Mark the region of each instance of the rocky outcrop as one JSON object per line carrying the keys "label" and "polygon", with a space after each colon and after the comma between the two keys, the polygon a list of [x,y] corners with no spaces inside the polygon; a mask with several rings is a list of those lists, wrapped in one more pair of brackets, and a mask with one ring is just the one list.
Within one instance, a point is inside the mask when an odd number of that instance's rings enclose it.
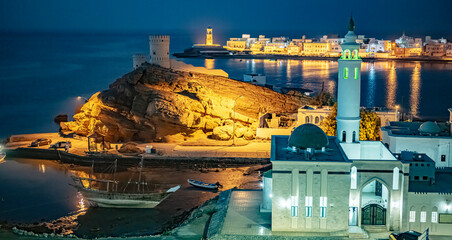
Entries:
{"label": "rocky outcrop", "polygon": [[165,139],[169,136],[181,135],[190,138],[195,132],[198,137],[200,129],[205,133],[213,133],[212,137],[217,139],[226,140],[232,137],[232,126],[235,121],[235,131],[236,137],[244,137],[251,140],[254,136],[259,112],[294,112],[309,100],[305,97],[283,95],[266,88],[219,76],[208,75],[197,73],[172,70],[153,65],[144,65],[118,79],[106,91],[95,93],[74,117],[74,121],[61,123],[62,130],[70,130],[84,136],[97,132],[105,135],[108,141],[149,141]]}

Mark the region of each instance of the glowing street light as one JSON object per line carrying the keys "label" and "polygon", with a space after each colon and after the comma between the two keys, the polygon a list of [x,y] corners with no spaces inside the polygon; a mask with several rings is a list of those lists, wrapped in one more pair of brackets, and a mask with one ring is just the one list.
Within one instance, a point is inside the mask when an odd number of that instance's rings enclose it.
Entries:
{"label": "glowing street light", "polygon": [[84,97],[80,96],[78,96],[77,99],[82,99],[86,102],[84,103],[88,102],[88,99]]}
{"label": "glowing street light", "polygon": [[395,108],[395,120],[398,121],[399,121],[398,114],[399,105],[396,105]]}
{"label": "glowing street light", "polygon": [[236,102],[238,99],[242,97],[242,95],[241,95],[234,100],[233,115],[233,142],[232,144],[234,147],[235,143],[235,115],[236,111],[235,113]]}

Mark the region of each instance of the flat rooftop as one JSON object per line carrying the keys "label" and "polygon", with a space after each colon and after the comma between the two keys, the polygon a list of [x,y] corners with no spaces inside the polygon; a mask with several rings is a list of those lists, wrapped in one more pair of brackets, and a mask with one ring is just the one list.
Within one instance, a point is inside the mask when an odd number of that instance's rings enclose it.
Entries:
{"label": "flat rooftop", "polygon": [[436,183],[432,184],[428,181],[410,181],[409,184],[409,192],[424,193],[452,193],[452,168],[437,168],[436,171],[435,178],[435,182]]}
{"label": "flat rooftop", "polygon": [[336,137],[332,136],[328,136],[329,144],[326,148],[325,152],[316,151],[316,152],[311,159],[306,158],[305,152],[296,152],[288,147],[288,141],[290,136],[284,136],[280,135],[276,136],[272,136],[271,155],[271,161],[325,161],[342,162],[346,162],[347,160],[344,154],[341,150],[337,141]]}
{"label": "flat rooftop", "polygon": [[382,131],[389,131],[387,132],[391,135],[404,136],[409,136],[430,137],[451,137],[450,134],[450,128],[448,124],[444,122],[436,122],[437,125],[441,131],[438,135],[439,136],[422,135],[419,131],[420,126],[425,122],[390,122],[388,126],[381,127]]}

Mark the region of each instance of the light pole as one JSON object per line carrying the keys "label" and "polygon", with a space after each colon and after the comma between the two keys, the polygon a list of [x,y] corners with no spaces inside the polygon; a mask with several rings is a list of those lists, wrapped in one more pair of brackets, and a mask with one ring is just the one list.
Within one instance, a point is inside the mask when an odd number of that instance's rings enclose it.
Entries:
{"label": "light pole", "polygon": [[236,101],[241,97],[243,96],[241,95],[234,100],[233,115],[233,140],[232,144],[234,147],[235,143],[235,113]]}
{"label": "light pole", "polygon": [[88,99],[84,97],[80,96],[76,97],[79,99],[83,99],[85,102],[86,104],[88,101]]}
{"label": "light pole", "polygon": [[399,105],[396,105],[395,108],[395,121],[399,121],[398,113]]}

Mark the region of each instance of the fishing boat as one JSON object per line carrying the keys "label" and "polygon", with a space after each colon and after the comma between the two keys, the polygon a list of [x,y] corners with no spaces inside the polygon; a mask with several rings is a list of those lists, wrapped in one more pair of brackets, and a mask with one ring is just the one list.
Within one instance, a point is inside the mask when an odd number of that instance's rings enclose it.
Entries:
{"label": "fishing boat", "polygon": [[[181,185],[170,188],[165,191],[160,189],[147,192],[144,190],[149,183],[141,181],[141,175],[143,163],[143,158],[140,163],[138,182],[127,182],[126,187],[131,183],[136,184],[137,188],[136,192],[125,192],[125,186],[122,192],[118,190],[119,181],[116,181],[114,176],[113,180],[91,178],[92,172],[89,178],[79,177],[73,176],[74,184],[71,186],[74,186],[92,206],[111,208],[154,208],[173,193],[177,191]],[[93,185],[106,186],[105,189],[94,188]],[[117,161],[115,161],[115,173],[116,171]]]}
{"label": "fishing boat", "polygon": [[203,188],[208,189],[215,190],[223,186],[218,182],[214,184],[212,183],[207,183],[200,181],[192,179],[188,179],[187,182],[191,185],[195,187]]}

